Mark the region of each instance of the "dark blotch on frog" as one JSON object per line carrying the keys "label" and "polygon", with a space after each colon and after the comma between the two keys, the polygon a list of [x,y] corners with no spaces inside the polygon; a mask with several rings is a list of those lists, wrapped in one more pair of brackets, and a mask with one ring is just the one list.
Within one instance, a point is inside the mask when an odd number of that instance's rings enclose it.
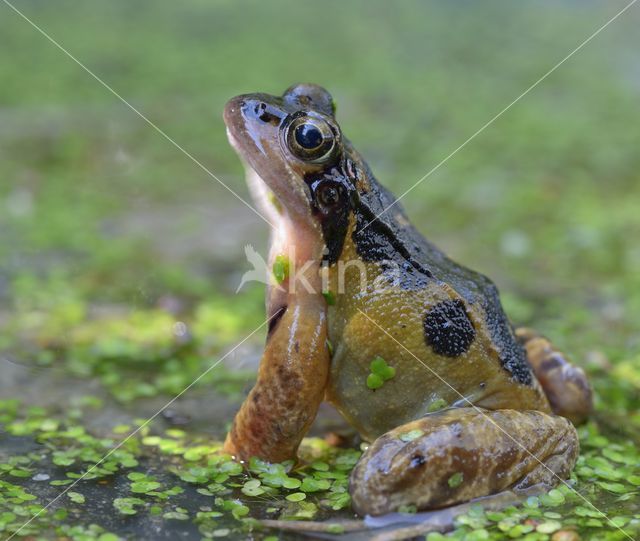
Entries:
{"label": "dark blotch on frog", "polygon": [[460,299],[439,302],[427,312],[424,319],[424,327],[427,344],[438,354],[449,357],[456,357],[468,351],[475,337],[475,330],[465,310],[464,304]]}

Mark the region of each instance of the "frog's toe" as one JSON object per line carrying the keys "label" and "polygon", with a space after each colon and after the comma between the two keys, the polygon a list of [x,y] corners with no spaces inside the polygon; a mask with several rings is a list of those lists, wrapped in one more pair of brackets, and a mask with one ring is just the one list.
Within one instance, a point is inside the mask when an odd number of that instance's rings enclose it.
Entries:
{"label": "frog's toe", "polygon": [[576,461],[579,447],[577,434],[572,424],[565,418],[534,411],[499,410],[491,411],[472,408],[455,408],[432,414],[384,434],[369,447],[353,471],[350,482],[350,490],[354,509],[361,515],[379,515],[398,510],[404,506],[413,506],[422,510],[447,506],[510,489],[520,490],[539,484],[553,486],[568,476]]}
{"label": "frog's toe", "polygon": [[516,333],[518,339],[526,349],[528,360],[548,399],[554,413],[570,419],[574,424],[578,424],[586,420],[591,412],[593,405],[592,390],[585,373],[581,368],[572,364],[563,353],[557,350],[550,341],[529,328],[517,328]]}

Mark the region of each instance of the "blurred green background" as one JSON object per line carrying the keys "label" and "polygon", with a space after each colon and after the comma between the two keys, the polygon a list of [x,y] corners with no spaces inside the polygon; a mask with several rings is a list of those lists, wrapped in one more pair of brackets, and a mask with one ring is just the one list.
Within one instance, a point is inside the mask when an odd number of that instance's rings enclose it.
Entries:
{"label": "blurred green background", "polygon": [[[251,244],[264,254],[269,231],[253,213],[12,10],[0,2],[0,349],[0,396],[63,410],[70,385],[124,405],[117,415],[152,411],[156,402],[136,404],[135,399],[165,399],[180,391],[223,351],[263,321],[262,288],[255,284],[233,294],[245,270],[244,245]],[[280,93],[293,82],[321,83],[335,96],[341,128],[366,158],[382,184],[401,194],[625,6],[626,2],[471,2],[271,1],[97,2],[16,0],[17,8],[239,194],[249,199],[239,162],[227,143],[221,112],[228,97],[254,91]],[[455,259],[494,278],[515,322],[537,327],[593,375],[601,418],[632,420],[622,440],[638,438],[640,382],[640,98],[640,8],[633,6],[402,200],[414,224]],[[240,396],[249,384],[262,338],[255,336],[250,350],[205,382],[228,396]],[[212,406],[193,415],[203,428],[212,414],[220,436],[236,405],[221,411]],[[198,388],[205,403],[208,389]]]}

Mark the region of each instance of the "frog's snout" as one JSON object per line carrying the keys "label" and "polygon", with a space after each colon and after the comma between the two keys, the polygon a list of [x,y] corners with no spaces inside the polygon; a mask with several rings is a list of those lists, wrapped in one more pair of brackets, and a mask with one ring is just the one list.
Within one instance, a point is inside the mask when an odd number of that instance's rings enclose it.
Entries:
{"label": "frog's snout", "polygon": [[243,111],[246,107],[246,101],[243,96],[238,96],[230,99],[226,104],[223,111],[223,119],[228,128],[231,128],[238,125],[244,115],[243,116]]}
{"label": "frog's snout", "polygon": [[[250,161],[250,155],[264,154],[269,141],[277,141],[277,132],[273,131],[274,126],[271,120],[274,115],[266,112],[269,106],[265,100],[261,99],[259,95],[241,95],[230,99],[225,106],[223,113],[223,117],[227,130],[229,140],[233,147],[244,157]],[[276,118],[276,125],[280,122]]]}

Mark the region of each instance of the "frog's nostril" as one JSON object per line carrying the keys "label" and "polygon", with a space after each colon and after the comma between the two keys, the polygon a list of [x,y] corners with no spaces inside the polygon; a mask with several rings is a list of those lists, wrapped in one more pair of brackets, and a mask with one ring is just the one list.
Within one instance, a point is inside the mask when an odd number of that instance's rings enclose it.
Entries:
{"label": "frog's nostril", "polygon": [[254,115],[259,116],[266,110],[267,106],[264,102],[259,102],[255,104],[254,109]]}

